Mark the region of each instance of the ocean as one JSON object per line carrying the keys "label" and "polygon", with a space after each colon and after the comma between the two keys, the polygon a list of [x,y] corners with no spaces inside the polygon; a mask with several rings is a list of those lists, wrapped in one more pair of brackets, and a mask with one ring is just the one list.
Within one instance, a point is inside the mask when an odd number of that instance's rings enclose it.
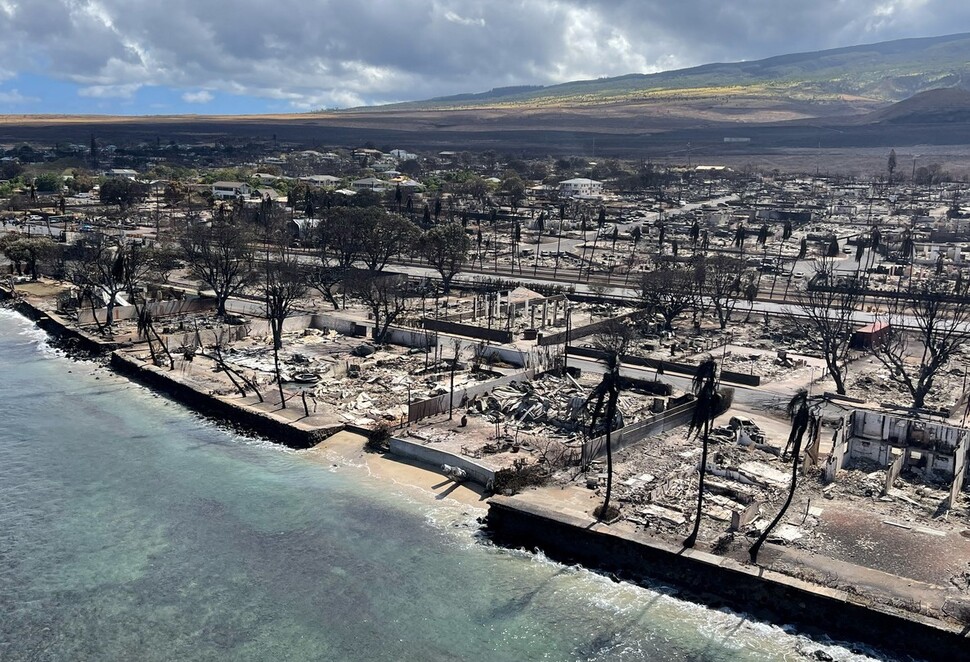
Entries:
{"label": "ocean", "polygon": [[381,482],[353,464],[322,462],[314,451],[294,451],[231,430],[89,362],[71,360],[46,345],[44,333],[11,311],[0,310],[0,660],[695,660],[811,660],[820,649],[836,660],[873,660],[850,646],[811,640],[788,628],[771,626],[727,610],[714,610],[676,598],[663,587],[619,583],[580,567],[558,564],[530,551],[498,548],[480,534],[478,520],[486,511]]}

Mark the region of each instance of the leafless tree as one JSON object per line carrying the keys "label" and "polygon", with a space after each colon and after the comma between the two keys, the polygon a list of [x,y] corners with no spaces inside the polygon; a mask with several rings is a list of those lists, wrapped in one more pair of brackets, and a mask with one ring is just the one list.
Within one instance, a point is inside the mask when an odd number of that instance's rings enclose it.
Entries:
{"label": "leafless tree", "polygon": [[725,329],[738,302],[742,295],[743,279],[745,269],[742,261],[732,256],[720,254],[704,258],[697,268],[703,268],[701,294],[709,300],[716,314],[721,330]]}
{"label": "leafless tree", "polygon": [[639,286],[639,294],[644,307],[650,314],[659,314],[664,318],[666,330],[672,330],[675,319],[695,306],[697,302],[698,292],[693,274],[690,270],[662,261],[656,270],[642,274]]}
{"label": "leafless tree", "polygon": [[348,281],[348,290],[365,304],[374,318],[373,340],[379,344],[384,342],[389,328],[399,317],[407,312],[411,298],[415,295],[414,288],[410,287],[406,276],[399,274],[386,274],[377,272],[355,271]]}
{"label": "leafless tree", "polygon": [[697,399],[688,430],[688,436],[695,435],[702,437],[702,453],[700,461],[697,506],[692,531],[682,545],[687,548],[694,547],[698,536],[703,509],[709,442],[712,421],[724,410],[724,397],[719,389],[718,366],[713,359],[709,358],[699,364],[692,381],[692,389]]}
{"label": "leafless tree", "polygon": [[613,321],[607,325],[604,331],[596,336],[593,343],[595,347],[605,352],[606,370],[600,383],[593,390],[587,398],[587,406],[590,410],[589,435],[593,435],[598,421],[602,418],[605,432],[605,443],[607,459],[607,482],[604,503],[596,509],[596,515],[601,519],[610,519],[615,509],[611,510],[610,504],[612,493],[613,472],[612,435],[617,415],[617,405],[621,384],[620,370],[622,357],[634,335],[633,329],[623,321]]}
{"label": "leafless tree", "polygon": [[285,398],[283,390],[279,358],[279,352],[282,347],[282,336],[285,320],[292,314],[295,303],[306,295],[308,287],[304,271],[300,267],[297,255],[293,253],[289,247],[286,234],[279,225],[264,227],[264,238],[263,273],[260,287],[272,336],[274,359],[274,370],[281,401],[281,407],[286,408]]}
{"label": "leafless tree", "polygon": [[792,475],[786,500],[775,517],[763,531],[757,540],[749,550],[751,562],[756,563],[761,548],[771,532],[784,516],[792,502],[797,486],[798,469],[801,457],[802,442],[805,434],[811,424],[818,425],[818,419],[813,419],[809,409],[809,399],[807,391],[803,389],[796,392],[786,407],[786,411],[792,423],[786,451],[792,447]]}
{"label": "leafless tree", "polygon": [[[970,306],[968,300],[970,281],[951,281],[942,276],[915,285],[899,296],[883,320],[890,325],[890,332],[875,348],[875,356],[889,371],[889,379],[909,393],[914,408],[922,408],[936,378],[946,366],[956,351],[970,339]],[[909,357],[918,357],[918,363],[912,363]]]}
{"label": "leafless tree", "polygon": [[853,315],[860,305],[864,292],[857,279],[849,279],[839,282],[835,279],[832,259],[823,259],[818,262],[815,274],[806,290],[800,294],[798,305],[785,308],[785,317],[792,325],[807,327],[806,337],[809,345],[819,352],[825,361],[827,371],[832,378],[839,394],[846,395],[845,383],[851,339],[856,325],[853,320]]}
{"label": "leafless tree", "polygon": [[197,222],[188,224],[180,231],[180,241],[188,267],[190,275],[215,293],[218,315],[225,316],[228,299],[256,282],[259,277],[259,271],[256,264],[252,247],[254,236],[252,230],[245,224],[216,219],[209,225]]}
{"label": "leafless tree", "polygon": [[[65,264],[68,277],[82,292],[82,296],[88,298],[93,314],[96,307],[96,301],[104,300],[106,319],[104,327],[109,330],[113,327],[114,310],[118,302],[118,298],[129,288],[130,279],[126,277],[126,248],[112,238],[100,233],[96,233],[87,237],[71,250]],[[96,322],[101,329],[100,322],[95,314]]]}

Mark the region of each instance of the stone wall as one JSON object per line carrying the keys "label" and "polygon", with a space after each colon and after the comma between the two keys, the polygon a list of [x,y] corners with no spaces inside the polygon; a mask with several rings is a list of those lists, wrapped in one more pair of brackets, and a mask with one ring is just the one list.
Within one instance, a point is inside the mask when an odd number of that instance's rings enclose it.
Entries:
{"label": "stone wall", "polygon": [[779,625],[794,624],[805,634],[842,638],[866,643],[895,657],[907,654],[920,659],[948,660],[965,659],[970,640],[957,626],[924,616],[898,611],[886,606],[867,604],[864,597],[812,584],[764,568],[631,533],[614,530],[590,518],[582,518],[549,509],[521,498],[491,497],[487,525],[498,543],[510,546],[541,549],[549,558],[565,563],[581,563],[587,566],[638,578],[643,577],[670,583],[686,591],[690,597],[711,604],[724,605]]}

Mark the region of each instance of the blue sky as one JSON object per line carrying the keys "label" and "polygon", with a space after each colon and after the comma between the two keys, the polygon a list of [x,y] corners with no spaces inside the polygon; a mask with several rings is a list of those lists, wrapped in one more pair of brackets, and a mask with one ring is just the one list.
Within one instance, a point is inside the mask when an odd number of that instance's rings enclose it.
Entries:
{"label": "blue sky", "polygon": [[599,0],[474,0],[274,0],[80,0],[0,0],[0,113],[215,114],[293,112],[421,99],[519,84],[547,84],[637,72],[648,73],[717,61],[734,61],[900,38],[970,32],[970,4],[962,0],[785,0]]}
{"label": "blue sky", "polygon": [[188,87],[183,89],[154,85],[145,85],[133,90],[126,89],[91,92],[86,85],[49,76],[24,73],[6,80],[0,87],[0,112],[7,114],[110,114],[133,115],[204,114],[256,114],[293,112],[292,106],[286,101]]}

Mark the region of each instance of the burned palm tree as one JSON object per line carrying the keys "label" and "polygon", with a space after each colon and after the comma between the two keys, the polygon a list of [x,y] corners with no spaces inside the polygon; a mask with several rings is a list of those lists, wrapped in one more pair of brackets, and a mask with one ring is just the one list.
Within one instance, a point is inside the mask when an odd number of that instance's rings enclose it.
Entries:
{"label": "burned palm tree", "polygon": [[607,482],[604,501],[593,513],[601,520],[610,520],[618,513],[617,509],[611,505],[613,470],[612,445],[612,433],[617,417],[617,402],[621,385],[620,368],[620,360],[633,334],[632,329],[623,323],[616,322],[608,324],[606,331],[599,336],[595,343],[605,354],[604,360],[606,369],[601,381],[593,390],[587,399],[587,407],[592,406],[589,428],[589,433],[593,436],[598,421],[602,419],[604,430],[607,465]]}
{"label": "burned palm tree", "polygon": [[773,529],[783,518],[793,499],[797,484],[798,466],[801,453],[802,441],[811,421],[808,402],[808,392],[802,388],[795,394],[786,407],[786,412],[793,423],[783,457],[791,448],[792,474],[789,492],[785,502],[774,519],[764,530],[749,551],[751,562],[757,564],[757,558],[761,548]]}
{"label": "burned palm tree", "polygon": [[695,406],[688,430],[688,435],[700,436],[702,441],[702,452],[699,470],[699,481],[697,505],[693,529],[682,545],[689,548],[695,545],[699,530],[702,516],[710,430],[713,419],[720,413],[723,398],[718,390],[717,363],[710,357],[698,366],[692,384],[692,389],[696,397]]}
{"label": "burned palm tree", "polygon": [[735,232],[735,236],[733,241],[734,247],[739,249],[742,255],[744,254],[746,233],[745,227],[743,223],[739,223]]}

